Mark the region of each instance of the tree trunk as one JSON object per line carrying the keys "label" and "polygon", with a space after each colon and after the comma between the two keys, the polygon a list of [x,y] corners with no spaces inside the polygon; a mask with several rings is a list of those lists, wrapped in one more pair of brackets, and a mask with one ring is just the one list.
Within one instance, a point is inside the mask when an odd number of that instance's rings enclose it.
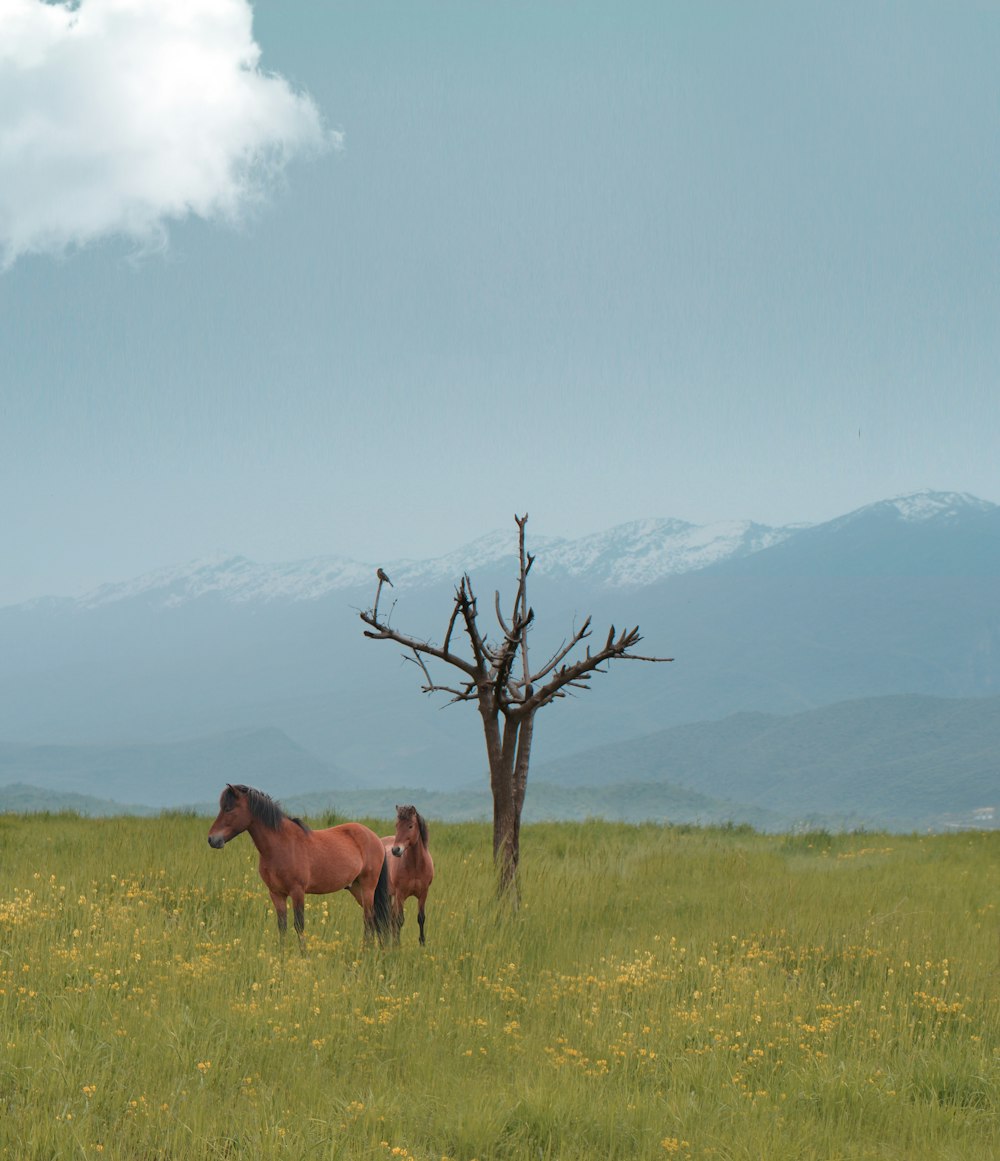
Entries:
{"label": "tree trunk", "polygon": [[519,722],[509,717],[504,722],[501,744],[498,749],[486,746],[490,757],[491,787],[494,805],[493,820],[493,857],[498,876],[498,896],[511,898],[516,907],[521,803],[517,794],[515,761],[519,752]]}
{"label": "tree trunk", "polygon": [[511,899],[515,907],[519,901],[517,877],[519,858],[519,842],[520,818],[514,808],[513,798],[510,794],[500,797],[494,794],[494,812],[493,827],[494,861],[497,872],[497,892],[499,897]]}
{"label": "tree trunk", "polygon": [[534,716],[533,712],[523,719],[508,717],[505,721],[500,749],[486,747],[491,758],[491,786],[494,806],[493,821],[493,856],[498,878],[498,896],[510,898],[515,908],[519,901],[518,881],[520,828],[530,756]]}
{"label": "tree trunk", "polygon": [[514,806],[519,826],[525,797],[532,742],[535,711],[531,710],[520,723],[517,750],[513,773],[513,784]]}

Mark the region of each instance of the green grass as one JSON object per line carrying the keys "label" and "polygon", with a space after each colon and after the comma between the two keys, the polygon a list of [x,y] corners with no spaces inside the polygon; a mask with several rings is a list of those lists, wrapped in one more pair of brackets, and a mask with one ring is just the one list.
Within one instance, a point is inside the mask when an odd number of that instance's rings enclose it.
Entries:
{"label": "green grass", "polygon": [[997,984],[997,902],[1000,897],[1000,834],[763,836],[743,829],[666,828],[597,822],[529,825],[522,834],[522,907],[513,915],[493,900],[488,826],[432,825],[437,878],[428,901],[428,947],[419,948],[412,913],[399,949],[364,947],[360,911],[348,894],[307,899],[308,957],[280,947],[252,844],[243,837],[219,853],[206,846],[207,820],[190,817],[93,819],[0,815],[0,1157],[213,1160],[227,1158],[605,1161],[632,1158],[991,1160],[1000,1154],[1000,1002]]}

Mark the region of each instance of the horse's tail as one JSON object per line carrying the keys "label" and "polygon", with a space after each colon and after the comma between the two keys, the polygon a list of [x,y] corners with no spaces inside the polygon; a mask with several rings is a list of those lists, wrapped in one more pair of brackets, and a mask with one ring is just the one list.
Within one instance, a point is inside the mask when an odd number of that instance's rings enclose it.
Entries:
{"label": "horse's tail", "polygon": [[374,925],[376,934],[381,942],[390,930],[392,918],[388,863],[388,856],[384,853],[381,870],[374,894]]}

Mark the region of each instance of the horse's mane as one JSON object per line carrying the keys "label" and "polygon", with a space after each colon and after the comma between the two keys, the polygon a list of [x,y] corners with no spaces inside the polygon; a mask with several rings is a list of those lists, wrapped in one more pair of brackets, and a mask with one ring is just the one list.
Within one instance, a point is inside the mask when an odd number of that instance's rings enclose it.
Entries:
{"label": "horse's mane", "polygon": [[263,791],[243,784],[228,784],[223,792],[220,803],[222,809],[231,809],[235,802],[237,793],[246,796],[248,808],[252,817],[270,829],[279,829],[282,821],[287,818],[307,833],[310,829],[300,818],[287,815],[279,802]]}
{"label": "horse's mane", "polygon": [[406,820],[411,818],[415,818],[417,823],[421,840],[424,846],[428,846],[428,829],[426,821],[413,805],[405,805],[401,806],[397,806],[397,818],[401,820]]}

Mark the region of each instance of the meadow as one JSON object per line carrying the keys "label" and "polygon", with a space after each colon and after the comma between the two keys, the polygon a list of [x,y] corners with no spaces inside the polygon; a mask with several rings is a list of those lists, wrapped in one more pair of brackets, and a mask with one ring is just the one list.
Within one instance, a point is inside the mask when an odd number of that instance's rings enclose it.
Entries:
{"label": "meadow", "polygon": [[200,1161],[219,1158],[456,1161],[598,1161],[659,1158],[988,1161],[1000,1156],[1000,999],[997,906],[1000,896],[1000,833],[760,835],[749,831],[593,822],[527,825],[522,835],[522,904],[516,913],[495,903],[487,825],[430,825],[438,876],[428,900],[428,944],[420,949],[412,912],[398,948],[363,945],[361,911],[347,893],[306,900],[307,957],[281,945],[248,836],[217,852],[205,843],[209,819],[193,817],[85,819],[70,815],[3,815],[0,822],[0,1154],[20,1161],[83,1158]]}

